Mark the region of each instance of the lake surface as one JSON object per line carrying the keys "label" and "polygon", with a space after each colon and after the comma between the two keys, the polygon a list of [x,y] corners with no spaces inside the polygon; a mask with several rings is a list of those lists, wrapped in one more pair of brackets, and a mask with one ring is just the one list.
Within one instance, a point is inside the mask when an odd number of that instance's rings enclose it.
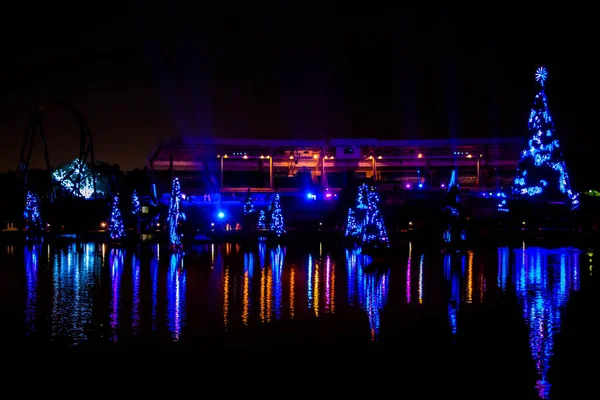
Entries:
{"label": "lake surface", "polygon": [[[574,296],[584,297],[595,290],[592,273],[593,250],[564,247],[552,249],[527,245],[479,249],[460,254],[441,254],[409,241],[399,245],[394,258],[373,272],[367,266],[373,261],[358,250],[346,250],[333,244],[316,242],[270,247],[265,244],[201,244],[183,253],[171,254],[166,246],[143,243],[131,248],[113,248],[108,244],[88,243],[40,244],[2,244],[0,262],[0,303],[4,343],[26,346],[42,345],[104,349],[114,344],[126,347],[142,344],[148,349],[179,345],[188,350],[223,348],[284,350],[288,349],[343,348],[345,352],[398,354],[416,364],[477,369],[491,368],[489,374],[480,373],[487,385],[496,385],[495,380],[519,381],[515,398],[559,398],[559,390],[571,390],[566,374],[552,374],[552,368],[578,361],[575,343],[590,340],[577,319],[587,318],[587,301],[572,302]],[[560,342],[566,356],[561,360]],[[504,378],[496,373],[514,374]]]}

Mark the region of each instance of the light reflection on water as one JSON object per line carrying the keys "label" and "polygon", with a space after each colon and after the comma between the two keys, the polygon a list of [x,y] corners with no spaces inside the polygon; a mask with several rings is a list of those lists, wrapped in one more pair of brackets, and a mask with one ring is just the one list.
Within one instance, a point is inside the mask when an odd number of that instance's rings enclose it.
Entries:
{"label": "light reflection on water", "polygon": [[[23,247],[25,299],[22,303],[26,334],[47,335],[50,340],[66,339],[76,343],[92,338],[101,338],[108,328],[108,339],[117,340],[129,336],[142,336],[157,332],[166,332],[171,341],[185,340],[187,330],[199,331],[215,323],[212,310],[218,310],[219,329],[252,329],[252,325],[273,323],[277,321],[319,319],[326,315],[344,314],[349,309],[360,309],[368,318],[368,328],[372,339],[377,339],[387,323],[380,317],[396,291],[394,307],[419,307],[442,302],[448,313],[449,332],[456,341],[464,324],[476,321],[461,321],[460,309],[495,301],[485,277],[496,283],[498,293],[519,302],[530,332],[528,340],[539,376],[537,386],[541,398],[548,398],[550,387],[547,375],[554,348],[554,342],[570,292],[579,290],[581,276],[579,267],[581,252],[570,249],[548,250],[523,246],[516,249],[501,247],[492,254],[474,251],[440,256],[416,251],[413,243],[408,243],[393,262],[372,271],[365,270],[374,260],[357,249],[330,251],[322,245],[293,255],[285,246],[268,247],[262,242],[250,247],[210,244],[191,254],[171,253],[157,245],[143,245],[141,250],[113,248],[105,244],[69,244],[65,246],[30,244]],[[591,275],[593,254],[590,250],[585,256],[589,263],[584,272]],[[444,293],[434,282],[438,275],[445,282]],[[18,247],[5,247],[7,257],[12,256]],[[188,306],[189,300],[197,304],[193,309]],[[385,318],[395,318],[394,314],[387,313]],[[48,324],[47,332],[39,327]]]}
{"label": "light reflection on water", "polygon": [[536,385],[540,398],[545,399],[549,398],[551,385],[547,378],[554,349],[555,338],[561,327],[561,320],[571,292],[579,290],[579,264],[580,252],[572,249],[566,249],[548,250],[537,247],[528,248],[524,245],[522,249],[515,250],[515,267],[509,273],[523,311],[523,316],[528,323],[530,331],[529,340],[532,355],[538,374]]}

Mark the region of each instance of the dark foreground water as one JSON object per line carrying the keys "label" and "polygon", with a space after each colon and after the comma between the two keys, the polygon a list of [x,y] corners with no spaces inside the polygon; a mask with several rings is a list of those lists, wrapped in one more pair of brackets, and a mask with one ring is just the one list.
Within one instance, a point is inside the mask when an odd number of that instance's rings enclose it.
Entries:
{"label": "dark foreground water", "polygon": [[224,244],[199,245],[182,254],[171,254],[165,246],[144,243],[132,248],[112,248],[107,244],[4,244],[0,261],[0,306],[3,342],[7,351],[56,357],[80,350],[88,354],[102,352],[137,352],[151,357],[151,364],[170,353],[193,354],[194,364],[227,360],[230,369],[249,374],[258,360],[265,364],[267,376],[291,362],[307,376],[295,376],[294,380],[343,380],[348,388],[348,380],[392,387],[407,398],[419,398],[432,389],[443,395],[476,398],[576,398],[591,386],[586,374],[596,365],[596,310],[590,302],[594,292],[593,249],[549,248],[529,246],[475,249],[464,254],[447,255],[420,249],[418,242],[401,244],[393,261],[371,273],[365,269],[372,261],[358,251],[349,251],[331,244],[315,242],[283,246]]}

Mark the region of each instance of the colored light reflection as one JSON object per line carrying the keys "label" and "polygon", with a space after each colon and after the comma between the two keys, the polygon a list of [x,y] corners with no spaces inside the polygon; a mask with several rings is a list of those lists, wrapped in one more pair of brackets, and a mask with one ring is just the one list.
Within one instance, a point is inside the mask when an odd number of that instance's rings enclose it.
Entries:
{"label": "colored light reflection", "polygon": [[248,325],[252,301],[250,294],[252,290],[252,280],[254,265],[254,254],[249,252],[244,254],[244,267],[243,286],[242,309],[243,307],[242,316],[242,320],[244,325]]}
{"label": "colored light reflection", "polygon": [[158,284],[158,268],[159,264],[160,248],[158,244],[156,244],[150,263],[151,285],[152,289],[151,294],[151,319],[152,317],[151,324],[152,330],[156,330],[157,314]]}
{"label": "colored light reflection", "polygon": [[571,292],[579,290],[579,262],[580,252],[568,249],[547,250],[535,247],[528,248],[515,250],[515,267],[513,276],[516,293],[523,310],[523,316],[528,323],[530,329],[529,342],[538,375],[536,386],[540,398],[545,399],[549,398],[551,386],[548,380],[548,372],[554,347],[554,340],[561,327],[561,319]]}
{"label": "colored light reflection", "polygon": [[371,257],[362,254],[360,249],[354,249],[352,250],[346,250],[346,262],[348,282],[349,299],[349,303],[353,304],[357,301],[363,310],[365,310],[368,316],[371,335],[372,340],[376,340],[379,336],[380,324],[380,315],[382,310],[387,302],[388,296],[388,292],[389,270],[379,271],[372,273],[365,273],[362,269],[372,263]]}
{"label": "colored light reflection", "polygon": [[455,263],[458,256],[450,254],[444,254],[444,277],[449,287],[450,297],[448,301],[448,317],[452,335],[455,338],[458,331],[458,314],[460,306],[460,295],[461,269],[464,269],[464,265],[466,261],[466,255],[461,255],[461,264],[462,268],[458,268]]}
{"label": "colored light reflection", "polygon": [[139,308],[140,304],[140,262],[136,255],[132,253],[132,282],[133,286],[132,295],[132,307],[131,314],[132,326],[132,330],[134,335],[139,334],[140,326],[140,312]]}
{"label": "colored light reflection", "polygon": [[412,249],[412,242],[409,242],[408,253],[407,265],[406,280],[406,303],[410,305],[411,299],[411,271]]}
{"label": "colored light reflection", "polygon": [[121,297],[120,288],[122,276],[124,260],[124,251],[121,249],[112,249],[110,253],[111,281],[111,308],[110,317],[111,337],[115,342],[118,338],[119,323],[120,299]]}
{"label": "colored light reflection", "polygon": [[53,255],[52,275],[53,279],[51,326],[51,336],[53,340],[60,337],[69,338],[74,342],[78,343],[87,339],[92,320],[93,300],[92,294],[95,284],[100,278],[99,271],[96,267],[95,245],[91,243],[86,244],[72,243]]}
{"label": "colored light reflection", "polygon": [[38,290],[38,270],[41,253],[41,245],[33,244],[31,245],[26,245],[24,251],[24,257],[26,277],[27,293],[25,308],[25,314],[26,334],[28,335],[32,334],[35,330],[36,313]]}
{"label": "colored light reflection", "polygon": [[282,284],[282,277],[285,254],[285,249],[279,245],[271,251],[271,282],[274,301],[273,310],[272,310],[276,319],[281,318],[281,311],[283,291]]}
{"label": "colored light reflection", "polygon": [[173,341],[180,341],[182,330],[185,320],[186,288],[186,271],[183,264],[183,255],[180,253],[174,253],[171,255],[167,282],[167,307],[169,326]]}

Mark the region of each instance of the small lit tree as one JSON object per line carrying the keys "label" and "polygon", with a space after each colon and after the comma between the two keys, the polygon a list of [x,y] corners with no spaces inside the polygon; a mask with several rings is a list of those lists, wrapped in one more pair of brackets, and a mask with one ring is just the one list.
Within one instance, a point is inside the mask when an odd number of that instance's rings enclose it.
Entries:
{"label": "small lit tree", "polygon": [[181,245],[181,234],[179,228],[179,222],[185,219],[185,215],[181,211],[181,190],[180,183],[178,178],[173,178],[172,189],[168,214],[167,218],[167,222],[169,229],[169,237],[171,245]]}
{"label": "small lit tree", "polygon": [[40,207],[39,200],[37,196],[34,192],[28,191],[26,196],[24,218],[25,216],[26,230],[40,230],[42,227],[42,221],[40,213]]}
{"label": "small lit tree", "polygon": [[279,237],[285,233],[284,225],[284,221],[281,208],[280,201],[280,196],[277,192],[274,196],[273,201],[271,207],[271,215],[270,222],[269,231],[274,233]]}
{"label": "small lit tree", "polygon": [[531,137],[526,148],[522,152],[518,165],[513,187],[513,193],[519,196],[540,196],[544,195],[550,198],[568,197],[573,209],[579,208],[579,195],[573,192],[562,155],[559,142],[555,135],[555,128],[548,107],[544,85],[547,78],[547,70],[543,67],[536,69],[536,79],[540,84],[541,88],[539,93],[535,96],[528,123],[528,127]]}
{"label": "small lit tree", "polygon": [[389,239],[387,235],[387,232],[379,204],[380,200],[378,193],[374,187],[368,188],[367,201],[367,211],[364,219],[364,223],[362,231],[362,240],[363,244],[371,243],[375,241],[382,243],[388,243]]}
{"label": "small lit tree", "polygon": [[362,225],[357,221],[355,212],[353,208],[349,208],[347,220],[346,224],[345,237],[360,237],[361,229]]}
{"label": "small lit tree", "polygon": [[244,204],[244,216],[248,216],[254,213],[255,211],[253,203],[252,205],[252,200],[250,190],[249,188],[247,194]]}
{"label": "small lit tree", "polygon": [[119,196],[118,194],[114,196],[112,206],[111,216],[109,228],[110,235],[111,239],[119,239],[125,236],[125,232],[122,215],[120,210],[119,201]]}
{"label": "small lit tree", "polygon": [[133,191],[131,195],[131,213],[134,215],[139,214],[141,210],[139,198],[136,190],[133,190]]}
{"label": "small lit tree", "polygon": [[258,222],[258,226],[257,224],[258,229],[265,229],[267,228],[266,221],[266,215],[264,210],[260,210],[259,215]]}

